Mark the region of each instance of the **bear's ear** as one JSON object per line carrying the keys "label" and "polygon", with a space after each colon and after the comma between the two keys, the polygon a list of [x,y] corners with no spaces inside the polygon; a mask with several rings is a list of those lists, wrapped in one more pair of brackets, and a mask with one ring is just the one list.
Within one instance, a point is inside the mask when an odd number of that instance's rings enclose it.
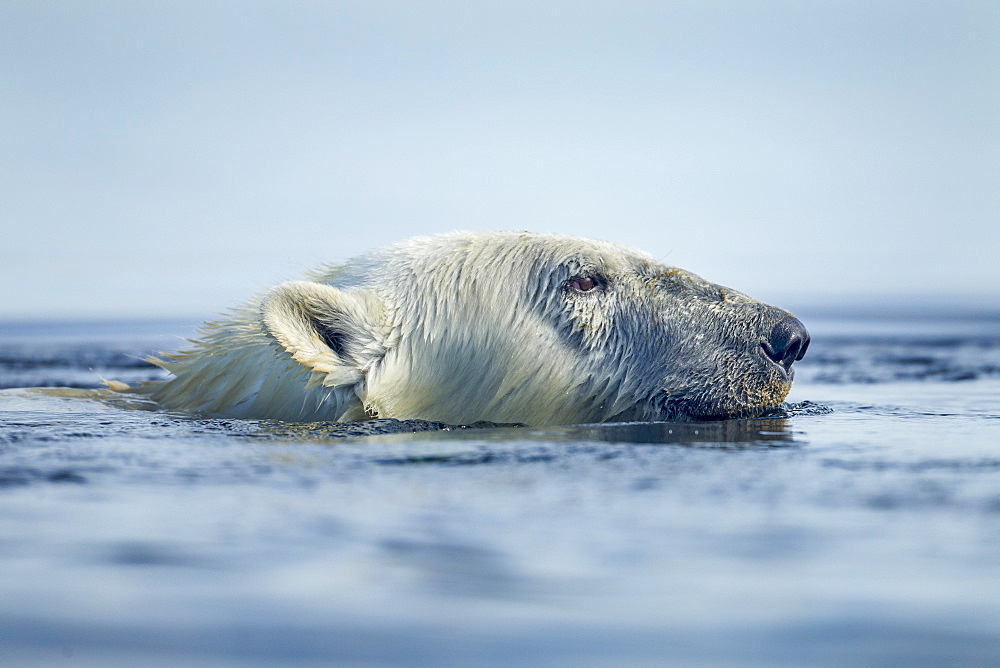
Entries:
{"label": "bear's ear", "polygon": [[323,284],[305,281],[290,281],[277,286],[265,298],[261,306],[263,324],[267,332],[297,361],[313,371],[327,375],[322,382],[328,386],[359,383],[372,363],[385,354],[383,343],[385,315],[384,305],[375,295],[367,291],[345,291]]}

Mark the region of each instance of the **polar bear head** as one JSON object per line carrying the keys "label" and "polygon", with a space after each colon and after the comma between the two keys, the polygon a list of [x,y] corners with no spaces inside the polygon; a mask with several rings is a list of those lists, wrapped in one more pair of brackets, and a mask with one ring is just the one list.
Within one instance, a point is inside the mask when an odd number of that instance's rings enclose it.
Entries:
{"label": "polar bear head", "polygon": [[809,340],[803,325],[789,314],[621,245],[566,236],[509,232],[452,234],[414,239],[276,287],[257,305],[213,326],[194,349],[157,362],[176,375],[150,393],[165,406],[240,417],[350,421],[367,417],[418,418],[462,425],[482,421],[536,425],[639,420],[690,420],[753,416],[781,403],[791,387],[792,363],[803,356]]}

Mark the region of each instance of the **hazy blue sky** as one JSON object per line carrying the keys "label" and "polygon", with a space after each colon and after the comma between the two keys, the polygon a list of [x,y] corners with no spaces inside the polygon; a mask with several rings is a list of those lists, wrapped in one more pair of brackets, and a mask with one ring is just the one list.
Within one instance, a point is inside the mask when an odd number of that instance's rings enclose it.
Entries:
{"label": "hazy blue sky", "polygon": [[1000,297],[1000,1],[664,2],[380,2],[58,2],[3,0],[0,9],[0,317],[208,316],[312,265],[344,258],[411,235],[462,229],[531,229],[606,238],[643,247],[658,257],[771,302],[894,295]]}

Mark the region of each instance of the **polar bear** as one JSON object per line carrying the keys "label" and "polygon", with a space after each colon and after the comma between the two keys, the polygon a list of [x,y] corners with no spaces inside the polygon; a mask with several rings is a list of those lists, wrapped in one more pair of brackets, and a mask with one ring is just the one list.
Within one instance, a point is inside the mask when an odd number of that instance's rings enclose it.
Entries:
{"label": "polar bear", "polygon": [[355,422],[373,418],[422,419],[458,425],[483,421],[540,425],[630,421],[681,421],[755,416],[783,402],[791,386],[794,361],[801,359],[810,341],[804,326],[789,313],[657,261],[646,253],[614,243],[553,234],[458,232],[412,239],[284,284],[218,322],[207,324],[191,349],[149,360],[170,372],[173,378],[133,387],[165,408],[215,416],[303,421]]}

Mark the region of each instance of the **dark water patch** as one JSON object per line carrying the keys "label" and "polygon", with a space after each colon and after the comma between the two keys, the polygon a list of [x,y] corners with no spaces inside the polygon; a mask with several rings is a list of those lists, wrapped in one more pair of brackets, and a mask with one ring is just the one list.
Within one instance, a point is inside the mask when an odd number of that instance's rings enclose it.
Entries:
{"label": "dark water patch", "polygon": [[863,500],[865,506],[879,510],[894,510],[907,508],[912,509],[929,508],[939,508],[951,505],[952,498],[940,488],[929,490],[919,490],[917,494],[909,490],[899,493],[881,493],[870,496]]}
{"label": "dark water patch", "polygon": [[87,479],[82,475],[73,471],[65,470],[60,470],[47,475],[46,479],[51,482],[66,483],[72,483],[81,484],[87,482]]}
{"label": "dark water patch", "polygon": [[133,383],[165,378],[167,373],[143,360],[145,352],[127,344],[122,347],[91,343],[0,343],[0,389],[27,387],[68,387],[84,389],[102,387],[104,379]]}
{"label": "dark water patch", "polygon": [[18,411],[14,412],[0,412],[0,444],[41,445],[67,442],[71,443],[92,440],[116,439],[124,437],[155,440],[168,439],[172,437],[193,437],[247,435],[256,433],[257,427],[252,421],[205,419],[195,421],[175,419],[156,413],[124,411],[109,420],[107,412],[55,414],[44,412]]}
{"label": "dark water patch", "polygon": [[495,599],[520,598],[534,598],[534,589],[538,586],[523,574],[515,572],[509,562],[500,552],[475,545],[447,542],[422,541],[394,538],[381,541],[378,546],[385,554],[388,561],[395,566],[409,569],[416,574],[422,587],[447,597],[485,597]]}
{"label": "dark water patch", "polygon": [[105,380],[113,380],[132,385],[153,380],[162,380],[165,376],[164,371],[154,369],[131,372],[127,370],[103,368],[89,368],[84,370],[78,369],[53,369],[48,372],[41,372],[34,370],[22,373],[1,370],[0,389],[29,388],[69,388],[81,390],[91,390],[103,388]]}
{"label": "dark water patch", "polygon": [[401,457],[378,458],[373,461],[378,464],[392,466],[429,465],[439,465],[462,466],[477,465],[498,463],[510,459],[493,452],[461,452],[457,453],[440,453],[421,455],[412,455]]}
{"label": "dark water patch", "polygon": [[1,466],[0,471],[0,489],[7,487],[25,486],[36,483],[58,483],[83,484],[87,482],[87,477],[75,470],[60,468],[49,470],[45,470],[37,468],[17,466]]}
{"label": "dark water patch", "polygon": [[370,460],[374,463],[385,466],[464,466],[529,464],[550,463],[562,457],[574,456],[581,452],[581,448],[568,449],[549,446],[526,445],[522,443],[513,447],[500,447],[480,446],[478,450],[467,451],[422,453],[391,457],[378,457]]}
{"label": "dark water patch", "polygon": [[102,561],[115,565],[131,567],[155,567],[200,568],[211,567],[215,565],[212,561],[203,556],[183,551],[177,545],[146,541],[130,541],[111,546],[103,556]]}
{"label": "dark water patch", "polygon": [[960,382],[1000,378],[1000,336],[994,337],[953,338],[942,339],[889,337],[881,339],[842,337],[815,341],[806,359],[796,365],[797,382],[840,384],[873,384],[893,382]]}
{"label": "dark water patch", "polygon": [[9,345],[0,346],[0,367],[6,370],[43,369],[52,367],[67,368],[90,368],[97,367],[121,369],[142,368],[149,368],[150,364],[142,359],[123,351],[91,346],[82,346],[72,349],[53,351],[43,347],[27,346],[13,346]]}

